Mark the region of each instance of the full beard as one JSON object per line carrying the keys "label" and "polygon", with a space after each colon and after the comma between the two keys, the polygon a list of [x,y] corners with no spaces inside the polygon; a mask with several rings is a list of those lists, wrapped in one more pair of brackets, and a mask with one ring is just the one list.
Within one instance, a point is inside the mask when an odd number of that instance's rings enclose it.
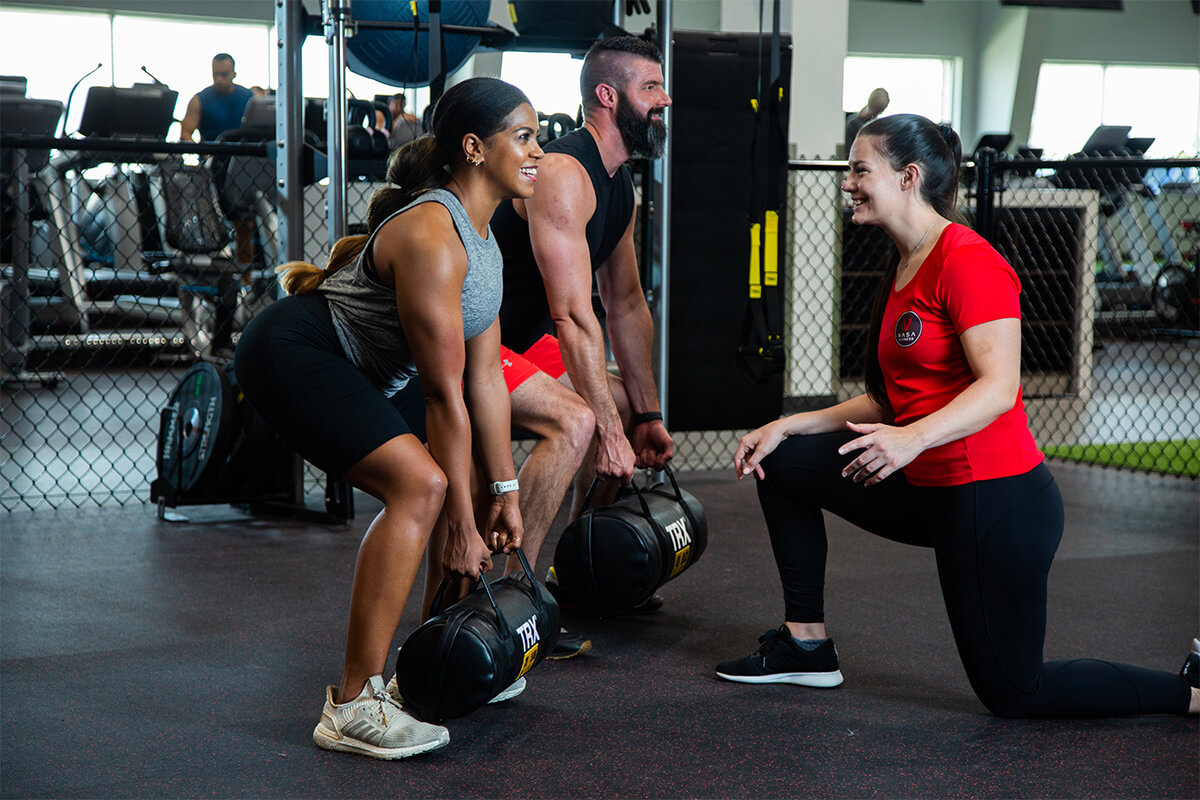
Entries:
{"label": "full beard", "polygon": [[616,122],[623,141],[630,153],[653,159],[661,156],[665,147],[666,137],[665,122],[661,119],[652,119],[649,115],[639,116],[632,108],[630,103],[622,96],[617,109]]}

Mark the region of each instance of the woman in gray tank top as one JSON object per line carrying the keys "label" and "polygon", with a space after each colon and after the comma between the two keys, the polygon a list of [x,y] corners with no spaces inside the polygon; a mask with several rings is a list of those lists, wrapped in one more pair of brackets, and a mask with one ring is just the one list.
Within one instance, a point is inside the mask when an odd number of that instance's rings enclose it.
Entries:
{"label": "woman in gray tank top", "polygon": [[453,86],[436,104],[432,132],[391,154],[387,187],[375,193],[368,210],[368,236],[345,237],[334,245],[326,270],[298,261],[279,268],[288,295],[255,317],[237,345],[236,366],[238,381],[255,409],[308,460],[385,504],[362,540],[355,570],[341,683],[326,689],[325,706],[312,737],[323,748],[394,759],[430,750],[449,742],[447,729],[416,720],[401,707],[397,690],[383,683],[389,651],[427,545],[430,551],[428,581],[435,586],[443,573],[476,577],[491,567],[491,553],[512,552],[520,543],[522,528],[511,448],[508,392],[500,369],[498,311],[502,291],[501,260],[487,224],[501,199],[531,196],[539,158],[536,114],[520,90],[494,78],[475,78]]}

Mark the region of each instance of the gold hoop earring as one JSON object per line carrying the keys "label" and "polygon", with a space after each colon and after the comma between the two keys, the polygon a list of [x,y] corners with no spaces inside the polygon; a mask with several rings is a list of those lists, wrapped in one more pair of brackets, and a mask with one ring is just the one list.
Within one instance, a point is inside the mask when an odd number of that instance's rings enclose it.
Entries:
{"label": "gold hoop earring", "polygon": [[483,162],[483,158],[477,155],[475,157],[468,156],[466,160],[471,166],[476,167],[480,166]]}

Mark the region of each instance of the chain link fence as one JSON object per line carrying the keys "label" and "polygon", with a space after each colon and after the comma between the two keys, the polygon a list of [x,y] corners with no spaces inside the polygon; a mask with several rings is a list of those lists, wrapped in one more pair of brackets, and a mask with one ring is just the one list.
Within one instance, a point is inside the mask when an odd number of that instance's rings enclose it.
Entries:
{"label": "chain link fence", "polygon": [[[148,502],[156,473],[162,411],[181,390],[181,380],[197,363],[227,361],[247,320],[278,296],[273,154],[264,143],[189,146],[156,142],[151,152],[128,143],[43,139],[6,135],[0,143],[4,203],[0,236],[0,355],[5,383],[0,405],[0,505],[5,511]],[[1024,385],[1034,434],[1050,456],[1195,476],[1200,472],[1196,297],[1200,206],[1195,159],[1154,162],[1091,160],[1075,163],[996,161],[986,179],[964,183],[961,208],[1015,266],[1023,284]],[[785,412],[829,403],[861,391],[867,313],[891,244],[879,230],[851,226],[841,187],[844,162],[792,162],[787,234]],[[682,469],[727,468],[741,430],[679,433],[676,460]],[[327,255],[326,188],[315,173],[304,190],[304,259],[323,265]],[[383,157],[351,163],[346,209],[351,233],[363,229],[368,199],[382,179]],[[304,496],[323,492],[326,476],[307,465],[301,477]],[[524,441],[514,447],[519,459],[529,451]]]}

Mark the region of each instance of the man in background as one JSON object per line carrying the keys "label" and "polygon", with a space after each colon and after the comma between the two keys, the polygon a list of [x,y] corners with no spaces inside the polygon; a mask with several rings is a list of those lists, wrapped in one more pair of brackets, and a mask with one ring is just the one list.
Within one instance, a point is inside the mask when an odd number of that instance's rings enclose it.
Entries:
{"label": "man in background", "polygon": [[215,141],[222,132],[239,127],[247,104],[253,95],[251,89],[235,84],[233,80],[236,74],[233,56],[226,53],[219,53],[212,59],[212,70],[213,84],[192,97],[188,104],[186,112],[181,124],[181,141],[193,141],[193,133],[199,129],[201,141]]}
{"label": "man in background", "polygon": [[845,144],[847,151],[860,129],[868,122],[879,116],[888,106],[890,102],[890,96],[884,88],[876,88],[870,93],[867,104],[855,114],[848,115],[845,134]]}
{"label": "man in background", "polygon": [[[406,111],[405,96],[403,92],[399,92],[390,96],[387,101],[392,118],[392,126],[389,132],[389,141],[393,149],[399,147],[420,136],[422,132],[421,119]],[[383,124],[382,114],[378,114],[378,124]]]}

